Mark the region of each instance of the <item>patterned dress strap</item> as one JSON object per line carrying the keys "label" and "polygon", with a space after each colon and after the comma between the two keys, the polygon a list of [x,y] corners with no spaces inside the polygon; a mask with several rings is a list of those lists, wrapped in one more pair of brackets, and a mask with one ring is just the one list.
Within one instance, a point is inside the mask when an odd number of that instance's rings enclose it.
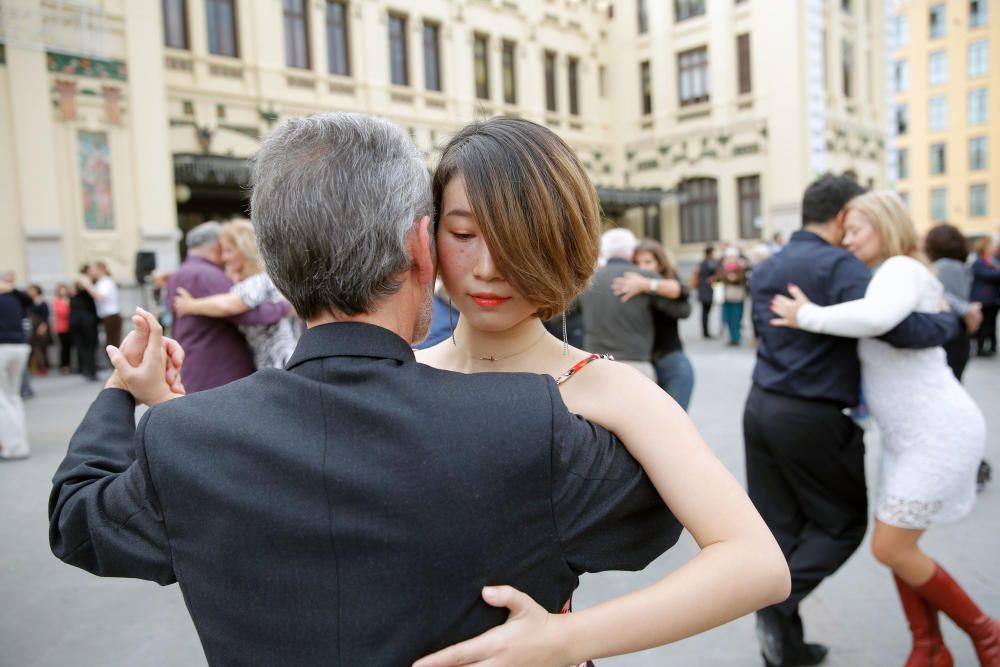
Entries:
{"label": "patterned dress strap", "polygon": [[561,385],[567,381],[590,363],[600,359],[613,360],[613,356],[609,354],[592,354],[585,358],[566,371],[556,379],[557,385]]}

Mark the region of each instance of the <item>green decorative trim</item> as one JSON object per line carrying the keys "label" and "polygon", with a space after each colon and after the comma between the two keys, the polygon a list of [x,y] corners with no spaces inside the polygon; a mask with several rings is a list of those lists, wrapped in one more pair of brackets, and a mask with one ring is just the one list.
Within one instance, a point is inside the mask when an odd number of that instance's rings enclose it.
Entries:
{"label": "green decorative trim", "polygon": [[626,155],[627,159],[630,161],[635,157],[636,153],[632,150],[627,150]]}
{"label": "green decorative trim", "polygon": [[117,60],[107,60],[80,56],[53,51],[47,51],[47,69],[51,72],[80,76],[123,81],[127,81],[127,68],[125,62]]}
{"label": "green decorative trim", "polygon": [[735,145],[733,151],[733,155],[736,156],[746,155],[759,153],[760,148],[758,144],[752,142],[751,144]]}
{"label": "green decorative trim", "polygon": [[260,135],[260,131],[257,127],[243,126],[224,124],[219,124],[218,128],[235,132],[249,137],[255,139],[259,139]]}
{"label": "green decorative trim", "polygon": [[87,88],[78,90],[79,95],[90,96],[94,97],[101,96],[99,92],[93,89]]}
{"label": "green decorative trim", "polygon": [[5,44],[1,43],[0,44],[0,65],[5,65],[6,63]]}
{"label": "green decorative trim", "polygon": [[182,112],[186,115],[193,115],[194,111],[193,102],[189,100],[182,100]]}
{"label": "green decorative trim", "polygon": [[279,116],[276,112],[272,111],[266,111],[260,110],[259,113],[260,118],[266,122],[270,126],[278,120]]}
{"label": "green decorative trim", "polygon": [[608,174],[612,173],[612,166],[609,164],[605,164],[603,168],[603,173]]}
{"label": "green decorative trim", "polygon": [[642,171],[657,169],[659,166],[658,160],[654,159],[642,161],[637,164],[637,170]]}
{"label": "green decorative trim", "polygon": [[193,120],[185,119],[170,119],[169,123],[170,127],[174,127],[189,126],[193,127],[197,125]]}
{"label": "green decorative trim", "polygon": [[729,142],[730,138],[730,134],[722,134],[717,137],[718,143],[723,147]]}
{"label": "green decorative trim", "polygon": [[216,112],[217,118],[222,119],[226,118],[226,109],[224,104],[216,104]]}
{"label": "green decorative trim", "polygon": [[670,149],[670,145],[664,144],[663,144],[658,147],[658,150],[660,154],[665,156],[669,153]]}
{"label": "green decorative trim", "polygon": [[599,161],[602,160],[603,155],[601,151],[595,151],[593,154],[594,159]]}

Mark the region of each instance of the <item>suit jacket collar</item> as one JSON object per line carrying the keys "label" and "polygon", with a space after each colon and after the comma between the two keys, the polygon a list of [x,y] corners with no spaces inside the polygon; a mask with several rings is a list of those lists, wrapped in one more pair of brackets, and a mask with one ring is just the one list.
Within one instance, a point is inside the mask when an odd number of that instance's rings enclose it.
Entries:
{"label": "suit jacket collar", "polygon": [[383,358],[393,359],[401,362],[415,361],[414,353],[409,345],[399,336],[385,328],[370,324],[354,322],[339,322],[315,326],[307,329],[300,339],[292,356],[285,367],[289,370],[309,360],[340,356]]}

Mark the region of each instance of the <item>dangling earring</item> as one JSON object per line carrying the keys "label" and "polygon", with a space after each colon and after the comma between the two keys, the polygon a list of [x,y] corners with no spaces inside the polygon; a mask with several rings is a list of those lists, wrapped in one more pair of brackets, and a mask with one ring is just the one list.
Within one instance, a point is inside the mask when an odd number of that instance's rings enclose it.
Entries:
{"label": "dangling earring", "polygon": [[562,325],[563,347],[563,356],[566,356],[568,353],[568,342],[567,319],[565,310],[562,314]]}
{"label": "dangling earring", "polygon": [[451,335],[451,339],[453,343],[453,345],[457,347],[457,342],[455,338],[455,329],[453,319],[453,311],[452,300],[450,295],[448,300],[449,316],[449,323]]}

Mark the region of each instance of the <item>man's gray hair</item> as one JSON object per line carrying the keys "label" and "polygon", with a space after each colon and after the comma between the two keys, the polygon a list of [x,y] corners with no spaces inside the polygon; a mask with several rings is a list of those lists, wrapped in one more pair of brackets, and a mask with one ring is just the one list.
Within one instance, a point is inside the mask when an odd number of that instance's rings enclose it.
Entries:
{"label": "man's gray hair", "polygon": [[623,259],[631,261],[638,243],[636,236],[631,230],[624,228],[614,228],[605,232],[601,238],[601,256],[604,260],[617,259]]}
{"label": "man's gray hair", "polygon": [[328,310],[350,315],[371,312],[383,298],[396,292],[401,285],[400,274],[412,264],[406,249],[406,238],[419,218],[433,214],[428,172],[419,150],[403,129],[387,120],[357,113],[328,113],[286,120],[265,139],[252,164],[251,220],[267,272],[301,317],[308,319]]}
{"label": "man's gray hair", "polygon": [[220,223],[213,221],[209,221],[198,225],[187,232],[185,239],[185,243],[188,248],[194,248],[216,241],[219,235],[221,228]]}

